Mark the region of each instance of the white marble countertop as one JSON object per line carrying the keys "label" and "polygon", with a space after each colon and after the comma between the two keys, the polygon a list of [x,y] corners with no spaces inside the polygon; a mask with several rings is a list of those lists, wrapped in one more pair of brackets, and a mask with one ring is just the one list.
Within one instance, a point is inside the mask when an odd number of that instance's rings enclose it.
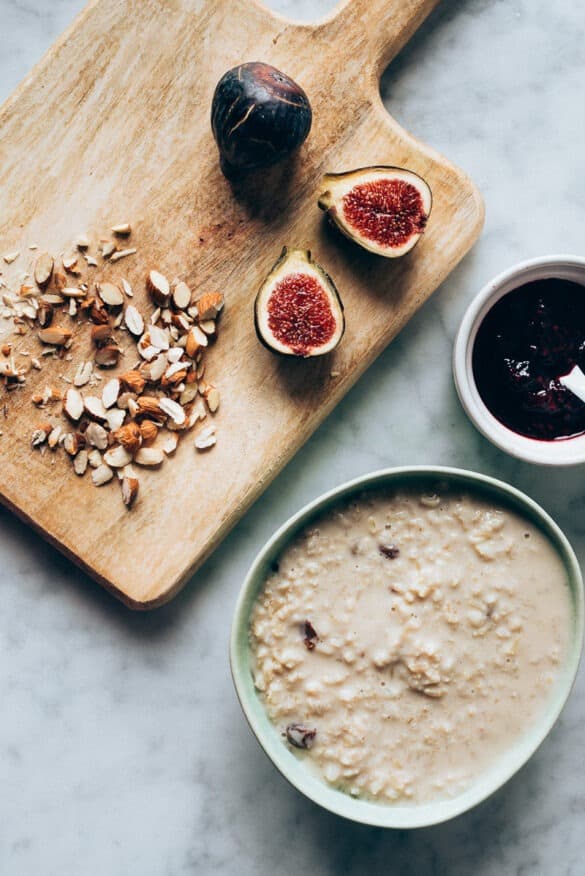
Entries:
{"label": "white marble countertop", "polygon": [[[128,874],[175,876],[181,874],[355,876],[371,873],[496,876],[523,874],[562,876],[583,873],[585,797],[583,775],[584,678],[582,674],[558,725],[534,758],[503,790],[472,812],[444,826],[412,832],[383,831],[346,823],[310,804],[280,778],[250,735],[233,693],[227,662],[227,640],[232,609],[242,578],[256,551],[277,524],[318,493],[354,475],[387,465],[429,462],[460,465],[500,476],[529,493],[557,518],[585,560],[585,470],[551,473],[508,459],[477,434],[460,409],[451,381],[450,356],[455,329],[469,299],[492,275],[521,258],[552,252],[583,253],[585,201],[583,95],[585,84],[583,0],[445,0],[383,79],[383,97],[397,119],[469,172],[485,194],[488,222],[479,244],[331,416],[175,602],[153,614],[135,615],[124,609],[8,513],[0,510],[0,574],[4,604],[0,618],[0,873],[7,876]],[[6,97],[83,4],[82,0],[0,0],[0,98]],[[272,0],[271,5],[292,16],[314,19],[333,5],[325,0]]]}

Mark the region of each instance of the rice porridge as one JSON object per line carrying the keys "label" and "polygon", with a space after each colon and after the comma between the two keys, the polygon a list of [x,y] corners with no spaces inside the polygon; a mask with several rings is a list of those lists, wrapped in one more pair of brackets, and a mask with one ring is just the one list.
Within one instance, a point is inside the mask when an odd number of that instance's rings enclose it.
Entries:
{"label": "rice porridge", "polygon": [[468,492],[445,489],[438,495],[422,490],[366,492],[324,514],[286,548],[257,598],[250,621],[250,644],[254,682],[270,718],[282,733],[284,743],[327,783],[354,796],[382,801],[423,802],[460,793],[527,729],[544,706],[568,648],[572,607],[566,572],[558,554],[541,531],[517,513]]}

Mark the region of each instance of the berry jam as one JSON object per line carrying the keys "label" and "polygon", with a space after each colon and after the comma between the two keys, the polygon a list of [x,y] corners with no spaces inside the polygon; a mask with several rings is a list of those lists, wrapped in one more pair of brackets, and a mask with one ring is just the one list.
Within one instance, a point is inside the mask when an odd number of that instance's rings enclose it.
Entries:
{"label": "berry jam", "polygon": [[480,326],[473,349],[473,373],[480,396],[493,415],[506,426],[520,435],[544,441],[567,439],[585,433],[585,403],[559,382],[577,364],[585,371],[585,286],[558,278],[551,278],[526,284],[504,296],[490,310]]}

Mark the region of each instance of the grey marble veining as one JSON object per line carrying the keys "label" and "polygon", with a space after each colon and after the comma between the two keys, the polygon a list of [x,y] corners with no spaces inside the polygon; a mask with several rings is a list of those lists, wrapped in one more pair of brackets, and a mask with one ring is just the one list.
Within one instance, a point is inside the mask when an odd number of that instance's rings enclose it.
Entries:
{"label": "grey marble veining", "polygon": [[[3,605],[0,620],[0,869],[1,876],[131,874],[143,876],[311,874],[315,876],[444,876],[579,876],[583,873],[585,796],[583,776],[585,689],[582,673],[559,724],[534,758],[502,791],[470,813],[444,826],[412,832],[386,832],[343,822],[303,799],[277,775],[247,730],[232,690],[226,654],[231,610],[245,570],[266,536],[304,502],[348,477],[385,465],[431,462],[460,465],[495,474],[528,491],[556,517],[585,559],[585,470],[552,473],[508,459],[477,434],[460,409],[451,382],[450,355],[455,329],[469,299],[493,274],[519,259],[552,251],[583,253],[585,201],[583,95],[585,88],[585,23],[582,0],[445,0],[382,79],[382,97],[397,119],[469,172],[484,192],[487,208],[486,231],[474,250],[342,403],[174,603],[148,616],[128,613],[8,513],[0,510],[0,573]],[[0,98],[8,94],[81,7],[81,0],[0,0]],[[273,7],[294,17],[317,18],[334,4],[325,2],[273,0]]]}

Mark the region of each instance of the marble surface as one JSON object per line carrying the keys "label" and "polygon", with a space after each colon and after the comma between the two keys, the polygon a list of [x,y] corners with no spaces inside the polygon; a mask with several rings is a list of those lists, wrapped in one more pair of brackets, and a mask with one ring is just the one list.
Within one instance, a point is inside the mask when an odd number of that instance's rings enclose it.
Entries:
{"label": "marble surface", "polygon": [[[245,570],[266,536],[304,502],[352,475],[387,465],[430,462],[459,465],[498,475],[529,492],[557,518],[585,559],[585,471],[552,473],[508,459],[477,434],[460,409],[451,381],[450,356],[455,329],[469,299],[494,273],[525,257],[558,251],[583,253],[585,131],[582,100],[585,80],[583,0],[445,0],[382,79],[384,100],[400,122],[465,168],[484,191],[488,222],[479,244],[310,441],[175,602],[150,616],[128,613],[8,513],[0,510],[0,574],[3,602],[0,623],[0,870],[6,876],[128,874],[171,876],[190,873],[247,876],[304,873],[320,876],[443,874],[570,876],[583,873],[585,796],[583,778],[584,680],[581,676],[558,725],[534,758],[503,790],[475,810],[444,826],[412,832],[387,832],[346,823],[308,803],[276,774],[245,726],[233,692],[226,658],[230,615]],[[82,6],[81,0],[0,0],[0,98],[8,94]],[[274,9],[306,19],[316,18],[334,4],[326,2],[271,0]]]}

